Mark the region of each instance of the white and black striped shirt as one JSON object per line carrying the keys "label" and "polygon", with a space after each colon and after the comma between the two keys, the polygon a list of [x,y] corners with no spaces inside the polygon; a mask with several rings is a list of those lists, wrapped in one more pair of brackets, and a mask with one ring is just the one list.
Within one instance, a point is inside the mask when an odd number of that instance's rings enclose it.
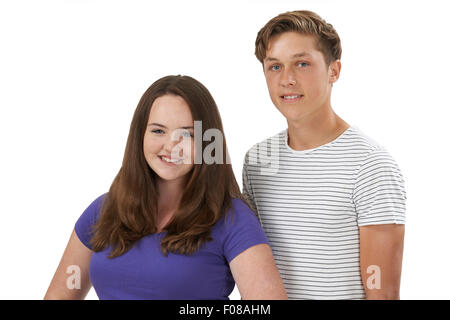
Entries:
{"label": "white and black striped shirt", "polygon": [[298,151],[291,149],[287,143],[287,129],[252,147],[246,154],[243,172],[243,192],[252,208],[257,214],[270,242],[275,259],[290,299],[364,299],[365,295],[360,271],[359,248],[359,226],[385,224],[405,224],[405,194],[403,177],[396,163],[386,150],[370,139],[354,127],[350,127],[334,141],[310,150]]}

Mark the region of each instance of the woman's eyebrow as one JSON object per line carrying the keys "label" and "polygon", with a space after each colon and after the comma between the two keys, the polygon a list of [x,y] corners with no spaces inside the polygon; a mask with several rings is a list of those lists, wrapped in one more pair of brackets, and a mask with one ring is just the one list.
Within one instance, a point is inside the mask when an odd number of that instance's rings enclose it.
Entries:
{"label": "woman's eyebrow", "polygon": [[155,123],[152,123],[148,124],[148,126],[155,125],[153,126],[158,126],[164,128],[168,129],[167,128],[167,127],[161,124]]}
{"label": "woman's eyebrow", "polygon": [[[153,126],[151,125],[161,127],[167,129],[167,127],[161,124],[157,123],[151,123],[147,125],[149,126]],[[179,127],[179,129],[194,129],[194,127],[192,126],[182,126],[184,127]]]}

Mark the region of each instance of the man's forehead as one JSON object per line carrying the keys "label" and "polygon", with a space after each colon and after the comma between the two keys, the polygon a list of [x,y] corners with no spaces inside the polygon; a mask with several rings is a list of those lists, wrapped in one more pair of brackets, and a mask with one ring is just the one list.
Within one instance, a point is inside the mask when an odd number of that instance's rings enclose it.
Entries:
{"label": "man's forehead", "polygon": [[[288,57],[291,59],[295,59],[305,57],[312,57],[312,54],[308,52],[304,51],[303,52],[295,53]],[[265,56],[267,57],[263,60],[270,62],[268,61],[278,61],[280,60],[276,57],[272,56]]]}
{"label": "man's forehead", "polygon": [[286,32],[274,36],[270,39],[267,46],[266,55],[263,61],[269,61],[276,60],[281,56],[286,57],[292,59],[310,56],[314,56],[318,50],[317,39],[312,35],[307,35],[296,32]]}

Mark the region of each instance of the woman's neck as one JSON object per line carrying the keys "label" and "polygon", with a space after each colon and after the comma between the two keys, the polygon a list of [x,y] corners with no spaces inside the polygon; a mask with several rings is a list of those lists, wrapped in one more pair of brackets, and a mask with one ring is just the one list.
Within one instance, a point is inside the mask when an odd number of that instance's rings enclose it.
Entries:
{"label": "woman's neck", "polygon": [[159,196],[158,199],[158,210],[156,220],[158,232],[162,230],[169,221],[170,221],[177,209],[181,200],[184,191],[185,185],[185,179],[181,179],[177,180],[169,181],[161,179],[158,179],[157,184]]}

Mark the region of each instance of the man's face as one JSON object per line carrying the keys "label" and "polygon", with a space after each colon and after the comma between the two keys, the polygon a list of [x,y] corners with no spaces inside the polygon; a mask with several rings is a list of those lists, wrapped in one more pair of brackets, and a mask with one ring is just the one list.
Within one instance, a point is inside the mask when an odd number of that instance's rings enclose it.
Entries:
{"label": "man's face", "polygon": [[289,122],[299,120],[313,114],[320,109],[330,105],[330,97],[332,84],[339,78],[340,64],[338,60],[333,62],[327,67],[323,54],[317,49],[316,41],[314,37],[310,35],[304,35],[297,32],[285,32],[270,39],[266,53],[266,57],[263,62],[264,72],[271,99],[274,104]]}

